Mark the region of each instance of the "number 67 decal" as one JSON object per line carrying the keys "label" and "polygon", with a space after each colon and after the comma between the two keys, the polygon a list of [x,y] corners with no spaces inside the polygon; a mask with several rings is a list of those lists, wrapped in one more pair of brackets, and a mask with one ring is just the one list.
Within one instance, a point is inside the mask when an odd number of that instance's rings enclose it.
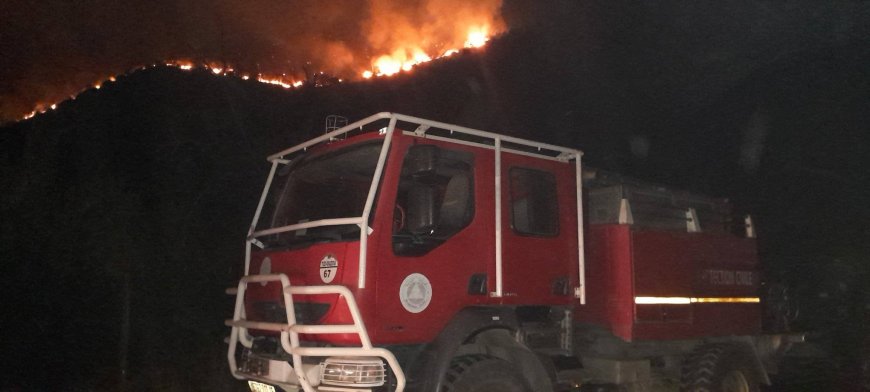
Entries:
{"label": "number 67 decal", "polygon": [[320,264],[320,273],[321,279],[324,283],[328,283],[332,282],[335,277],[338,267],[338,262],[334,255],[328,254],[321,259]]}

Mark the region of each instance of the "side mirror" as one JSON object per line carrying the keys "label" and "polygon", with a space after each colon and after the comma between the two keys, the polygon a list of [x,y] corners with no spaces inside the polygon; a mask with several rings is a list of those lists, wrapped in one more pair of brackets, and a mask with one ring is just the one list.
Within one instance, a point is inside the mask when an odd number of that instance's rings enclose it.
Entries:
{"label": "side mirror", "polygon": [[414,175],[433,172],[436,170],[439,153],[438,147],[431,145],[416,145],[411,147],[405,159],[403,175]]}
{"label": "side mirror", "polygon": [[405,223],[408,231],[415,235],[428,234],[435,229],[437,219],[435,207],[436,205],[436,188],[426,185],[416,185],[409,190],[407,197],[406,219]]}

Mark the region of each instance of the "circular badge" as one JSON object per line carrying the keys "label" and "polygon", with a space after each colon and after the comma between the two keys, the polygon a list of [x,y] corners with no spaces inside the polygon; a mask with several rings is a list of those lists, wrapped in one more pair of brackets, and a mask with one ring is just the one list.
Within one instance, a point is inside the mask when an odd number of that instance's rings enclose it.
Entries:
{"label": "circular badge", "polygon": [[336,258],[331,254],[326,254],[320,262],[320,277],[324,283],[328,283],[332,282],[335,277],[338,267],[338,262]]}
{"label": "circular badge", "polygon": [[[262,260],[262,261],[260,265],[259,272],[260,275],[264,275],[271,274],[271,260],[268,256]],[[263,281],[265,282],[260,282],[261,286],[266,286],[267,282]]]}
{"label": "circular badge", "polygon": [[427,277],[419,273],[413,273],[404,279],[400,287],[400,300],[403,306],[408,312],[415,313],[419,313],[427,308],[432,298],[432,287],[430,282]]}

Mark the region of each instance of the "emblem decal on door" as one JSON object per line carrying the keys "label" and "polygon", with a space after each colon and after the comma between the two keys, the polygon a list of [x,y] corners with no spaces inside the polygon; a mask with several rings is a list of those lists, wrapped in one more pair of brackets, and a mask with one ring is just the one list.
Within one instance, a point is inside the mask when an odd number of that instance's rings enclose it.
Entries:
{"label": "emblem decal on door", "polygon": [[338,262],[336,258],[331,254],[326,254],[320,262],[320,277],[324,283],[331,283],[335,277],[337,270],[338,266]]}
{"label": "emblem decal on door", "polygon": [[400,300],[403,306],[408,312],[415,313],[419,313],[427,308],[432,298],[432,287],[430,282],[427,277],[419,273],[413,273],[405,278],[400,287]]}

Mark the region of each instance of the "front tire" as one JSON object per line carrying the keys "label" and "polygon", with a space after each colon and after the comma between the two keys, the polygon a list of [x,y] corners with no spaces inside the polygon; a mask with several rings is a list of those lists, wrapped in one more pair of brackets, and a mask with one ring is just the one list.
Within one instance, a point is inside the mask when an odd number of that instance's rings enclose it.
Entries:
{"label": "front tire", "polygon": [[739,346],[732,344],[707,344],[696,349],[685,360],[682,373],[681,392],[756,392],[760,390],[755,374],[750,367],[751,363]]}
{"label": "front tire", "polygon": [[511,363],[501,359],[489,356],[474,354],[454,358],[448,370],[445,374],[441,392],[527,392],[531,390],[527,385],[519,370]]}

